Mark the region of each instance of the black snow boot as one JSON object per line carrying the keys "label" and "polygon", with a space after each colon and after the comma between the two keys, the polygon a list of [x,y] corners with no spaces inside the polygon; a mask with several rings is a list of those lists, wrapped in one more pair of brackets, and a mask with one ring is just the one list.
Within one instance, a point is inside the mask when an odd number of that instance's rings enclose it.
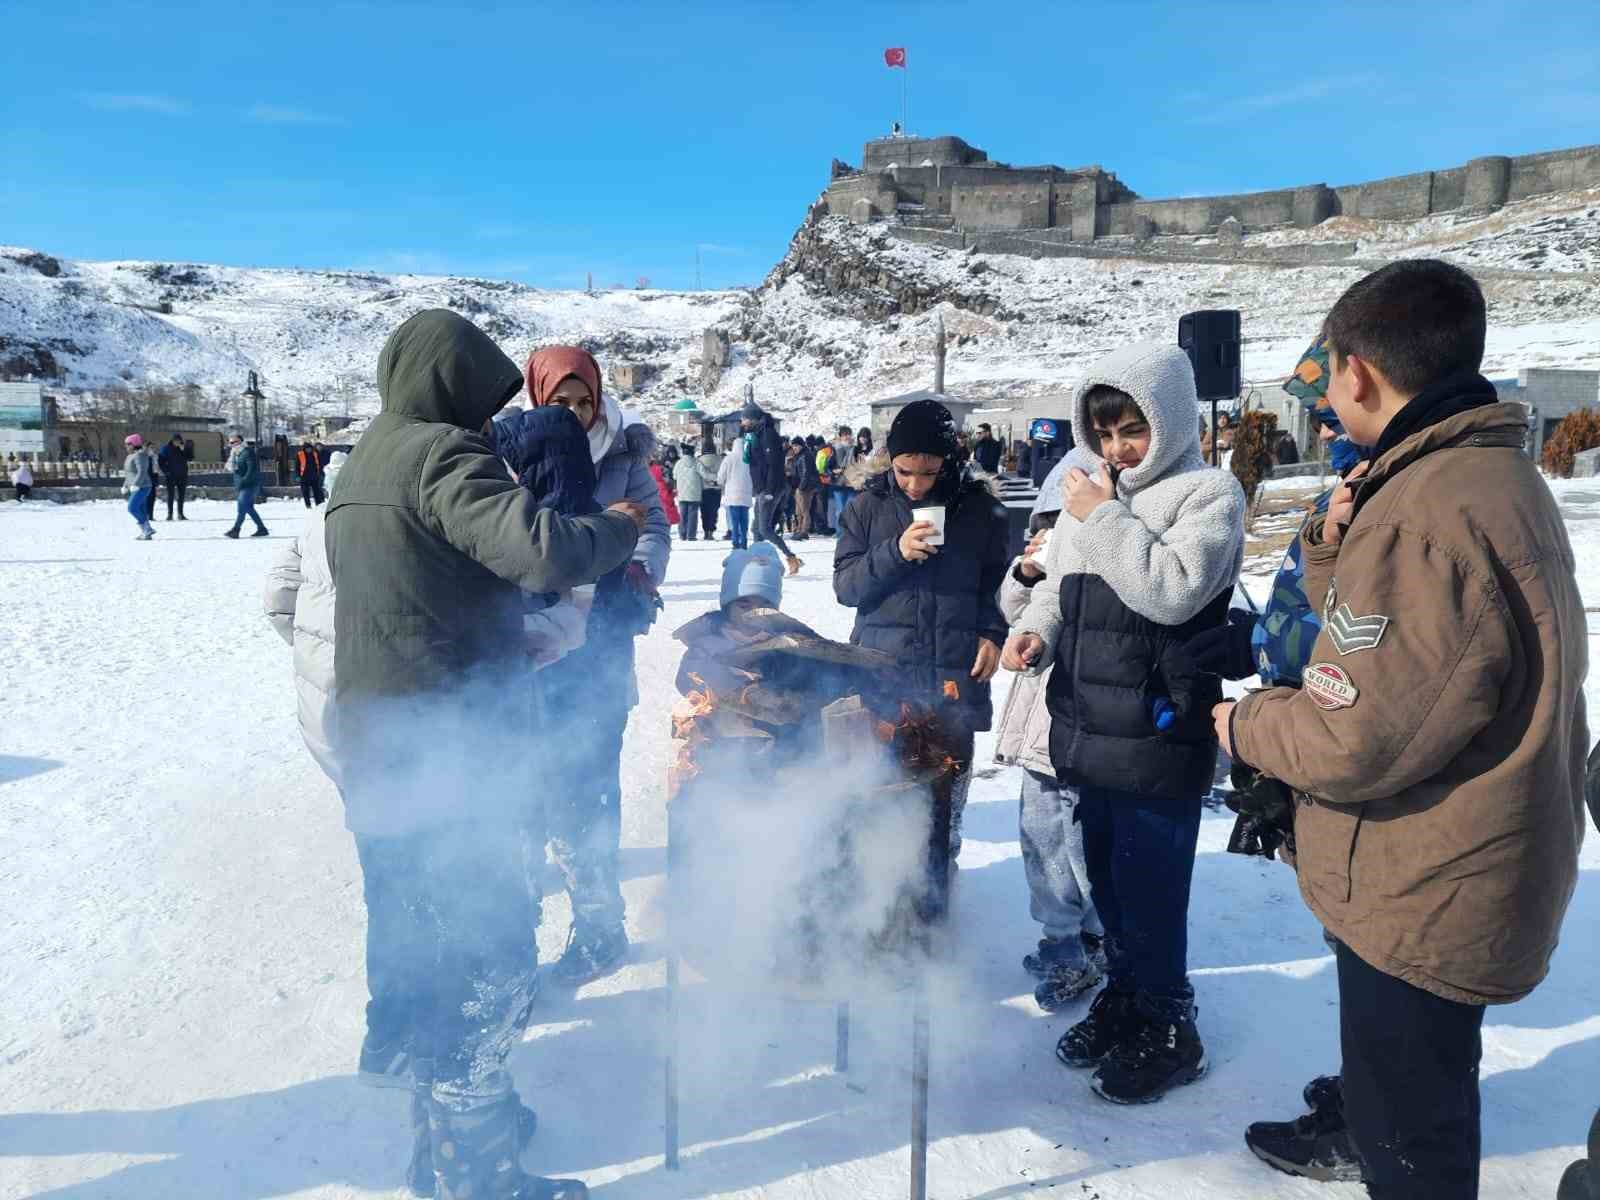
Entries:
{"label": "black snow boot", "polygon": [[1138,1021],[1135,1011],[1135,998],[1132,992],[1118,990],[1108,985],[1095,1000],[1085,1018],[1067,1030],[1056,1044],[1056,1057],[1068,1067],[1083,1068],[1096,1066],[1137,1029]]}
{"label": "black snow boot", "polygon": [[545,1178],[526,1174],[517,1163],[522,1126],[520,1102],[503,1074],[504,1086],[486,1091],[465,1091],[436,1083],[428,1102],[429,1134],[437,1200],[587,1200],[589,1193],[582,1181]]}
{"label": "black snow boot", "polygon": [[[433,1160],[430,1115],[430,1103],[432,1087],[431,1064],[425,1062],[419,1065],[417,1083],[412,1092],[411,1119],[413,1151],[406,1175],[407,1186],[416,1197],[430,1198],[435,1195],[436,1180]],[[517,1150],[520,1155],[537,1131],[537,1116],[534,1110],[523,1103],[513,1088],[510,1099],[517,1111]]]}
{"label": "black snow boot", "polygon": [[1363,1176],[1360,1160],[1350,1140],[1343,1111],[1341,1082],[1338,1076],[1321,1076],[1307,1084],[1303,1094],[1310,1111],[1290,1122],[1255,1122],[1245,1132],[1245,1144],[1259,1159],[1287,1174],[1327,1182],[1340,1181],[1359,1182]]}
{"label": "black snow boot", "polygon": [[627,955],[629,945],[625,929],[620,926],[610,930],[597,932],[581,932],[574,926],[563,954],[551,969],[558,982],[567,986],[581,986],[609,972],[623,962]]}
{"label": "black snow boot", "polygon": [[1195,1022],[1196,1009],[1189,1003],[1176,1008],[1170,1004],[1156,1004],[1142,998],[1133,1007],[1134,1028],[1121,1044],[1115,1047],[1096,1070],[1090,1085],[1099,1097],[1118,1104],[1154,1103],[1172,1088],[1194,1082],[1205,1073],[1207,1063]]}

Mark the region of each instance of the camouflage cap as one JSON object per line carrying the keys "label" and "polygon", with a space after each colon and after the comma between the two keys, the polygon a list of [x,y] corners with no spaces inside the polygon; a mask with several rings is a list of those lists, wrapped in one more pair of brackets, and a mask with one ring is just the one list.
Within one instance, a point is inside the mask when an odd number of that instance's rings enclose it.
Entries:
{"label": "camouflage cap", "polygon": [[1336,434],[1343,434],[1342,425],[1327,398],[1330,370],[1326,336],[1320,333],[1300,358],[1293,372],[1284,385],[1285,391],[1299,399],[1308,410],[1313,420],[1329,428]]}

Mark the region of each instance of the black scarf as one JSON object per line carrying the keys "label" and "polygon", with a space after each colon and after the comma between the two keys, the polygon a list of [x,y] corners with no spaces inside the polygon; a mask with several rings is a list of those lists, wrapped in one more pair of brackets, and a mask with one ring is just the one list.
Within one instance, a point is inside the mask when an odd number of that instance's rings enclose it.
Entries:
{"label": "black scarf", "polygon": [[[1412,436],[1457,415],[1498,401],[1498,395],[1492,383],[1477,372],[1452,377],[1426,388],[1415,396],[1392,418],[1368,456],[1374,462]],[[1357,512],[1381,487],[1384,481],[1380,479],[1370,484],[1363,478],[1356,505]]]}

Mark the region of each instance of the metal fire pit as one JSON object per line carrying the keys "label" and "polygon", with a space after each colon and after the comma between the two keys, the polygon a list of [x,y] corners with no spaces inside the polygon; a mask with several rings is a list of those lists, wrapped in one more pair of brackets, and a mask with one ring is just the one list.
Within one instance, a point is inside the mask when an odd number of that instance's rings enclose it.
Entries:
{"label": "metal fire pit", "polygon": [[[815,788],[814,776],[799,768],[777,771],[765,786],[737,756],[751,745],[743,736],[734,736],[727,763],[718,763],[718,747],[712,745],[700,772],[677,770],[668,810],[667,895],[669,929],[667,959],[668,1042],[665,1066],[665,1167],[679,1169],[680,1116],[677,1062],[683,962],[687,961],[712,979],[718,971],[716,947],[693,939],[680,919],[695,860],[714,861],[720,854],[737,853],[742,847],[717,844],[715,814],[733,802],[755,805],[790,792],[784,782],[805,782]],[[930,1019],[925,964],[933,929],[947,913],[952,773],[948,761],[935,764],[895,764],[888,782],[853,795],[841,810],[844,817],[875,805],[915,803],[926,806],[929,818],[921,884],[897,906],[876,948],[884,957],[874,965],[913,987],[910,1200],[924,1200],[926,1193],[927,1108]],[[832,777],[852,777],[852,765],[881,773],[889,752],[874,727],[881,722],[854,696],[823,710],[829,760],[845,767]],[[851,998],[829,994],[812,982],[794,978],[771,989],[790,998],[835,1004],[835,1069],[842,1076],[849,1072]],[[744,800],[735,801],[726,785],[712,787],[724,770],[743,766]]]}

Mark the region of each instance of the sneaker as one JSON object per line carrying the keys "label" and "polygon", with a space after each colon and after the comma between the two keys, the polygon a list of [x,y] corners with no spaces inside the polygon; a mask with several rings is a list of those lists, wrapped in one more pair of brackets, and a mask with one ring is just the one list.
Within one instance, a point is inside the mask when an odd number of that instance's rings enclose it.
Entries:
{"label": "sneaker", "polygon": [[357,1076],[359,1082],[367,1086],[381,1088],[408,1089],[414,1085],[414,1062],[411,1041],[407,1038],[399,1038],[389,1041],[375,1041],[370,1032],[364,1039],[359,1058]]}
{"label": "sneaker", "polygon": [[1359,1182],[1363,1177],[1361,1163],[1350,1139],[1343,1112],[1341,1079],[1337,1076],[1319,1076],[1306,1085],[1302,1093],[1310,1112],[1290,1122],[1256,1122],[1247,1127],[1244,1140],[1252,1153],[1272,1167],[1290,1175],[1328,1182],[1338,1181]]}
{"label": "sneaker", "polygon": [[1059,1011],[1090,990],[1103,979],[1103,972],[1091,962],[1086,961],[1079,965],[1061,967],[1049,978],[1041,982],[1035,989],[1034,996],[1036,1004],[1044,1011],[1053,1013]]}
{"label": "sneaker", "polygon": [[270,535],[266,527],[262,526],[252,533],[251,537],[266,537]]}
{"label": "sneaker", "polygon": [[1091,1082],[1092,1090],[1103,1099],[1120,1104],[1154,1103],[1172,1088],[1194,1082],[1204,1075],[1207,1063],[1194,1018],[1195,1010],[1191,1005],[1186,1014],[1175,1020],[1152,1016],[1135,1006],[1134,1015],[1137,1024],[1130,1036],[1112,1050],[1095,1072]]}
{"label": "sneaker", "polygon": [[1056,1057],[1066,1066],[1079,1068],[1096,1067],[1118,1046],[1134,1033],[1139,1023],[1135,1010],[1134,993],[1108,987],[1097,996],[1085,1018],[1067,1030],[1056,1045]]}
{"label": "sneaker", "polygon": [[552,972],[557,981],[568,986],[579,986],[605,975],[625,960],[629,946],[625,930],[620,927],[592,935],[580,936],[577,927],[573,927],[564,953],[553,967]]}
{"label": "sneaker", "polygon": [[1062,966],[1079,966],[1084,958],[1071,945],[1070,940],[1046,937],[1039,940],[1036,951],[1025,955],[1022,961],[1023,969],[1040,980],[1047,980]]}
{"label": "sneaker", "polygon": [[145,541],[153,540],[154,532],[151,530],[147,529],[142,531],[136,536],[136,540]]}
{"label": "sneaker", "polygon": [[240,535],[238,529],[234,528],[224,532],[223,536],[232,539],[238,539]]}

